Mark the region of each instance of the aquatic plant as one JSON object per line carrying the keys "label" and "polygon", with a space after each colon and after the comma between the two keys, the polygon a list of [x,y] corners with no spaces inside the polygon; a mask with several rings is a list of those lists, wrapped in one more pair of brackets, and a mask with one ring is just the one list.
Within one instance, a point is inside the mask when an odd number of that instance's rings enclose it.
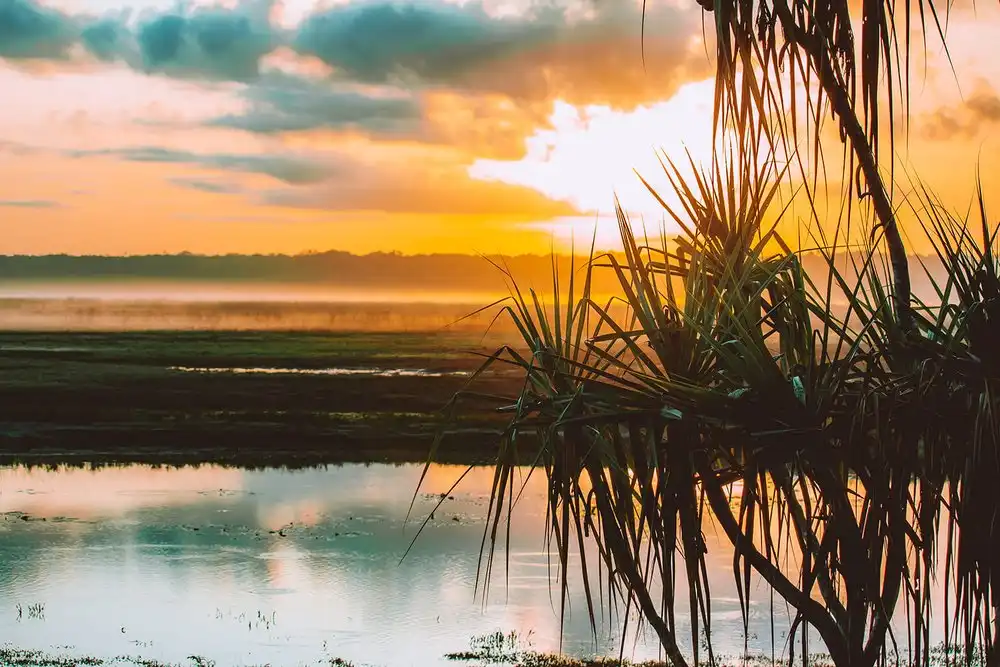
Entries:
{"label": "aquatic plant", "polygon": [[498,630],[494,632],[470,638],[470,650],[446,654],[447,659],[457,661],[477,661],[486,664],[519,663],[531,653],[530,636],[523,638],[515,631],[505,632]]}
{"label": "aquatic plant", "polygon": [[36,603],[30,604],[25,608],[19,603],[15,605],[15,608],[18,622],[23,619],[25,612],[27,613],[27,619],[44,620],[45,616],[45,605],[42,603]]}
{"label": "aquatic plant", "polygon": [[132,665],[136,667],[180,667],[176,665],[138,656],[122,656],[106,659],[85,655],[72,655],[56,654],[38,650],[21,649],[8,644],[2,644],[0,648],[0,667],[67,667],[113,665],[117,667]]}

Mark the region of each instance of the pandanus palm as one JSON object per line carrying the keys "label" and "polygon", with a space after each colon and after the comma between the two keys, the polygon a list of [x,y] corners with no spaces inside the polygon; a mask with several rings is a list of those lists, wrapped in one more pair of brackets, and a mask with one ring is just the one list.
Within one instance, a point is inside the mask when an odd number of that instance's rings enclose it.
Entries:
{"label": "pandanus palm", "polygon": [[[942,25],[935,0],[698,0],[700,6],[711,15],[716,47],[716,121],[720,128],[728,124],[752,124],[765,117],[779,120],[776,133],[768,133],[768,140],[796,143],[802,139],[820,153],[820,133],[828,107],[846,151],[845,181],[850,184],[848,195],[870,200],[891,259],[894,283],[894,300],[899,325],[904,332],[912,328],[910,279],[906,252],[896,218],[891,188],[894,125],[899,109],[907,110],[913,27],[943,36]],[[889,170],[879,168],[882,154],[890,157]]]}
{"label": "pandanus palm", "polygon": [[[857,365],[871,327],[854,334],[819,301],[798,260],[775,230],[784,211],[774,205],[783,172],[743,136],[728,157],[688,179],[669,160],[664,166],[682,205],[664,208],[685,233],[669,243],[640,244],[619,209],[625,260],[612,255],[590,258],[582,297],[569,299],[551,314],[533,293],[529,302],[516,288],[508,310],[529,353],[506,347],[488,359],[485,369],[498,362],[517,365],[526,375],[522,393],[509,401],[513,416],[498,457],[488,540],[492,551],[519,464],[543,469],[548,479],[551,531],[564,573],[571,547],[594,538],[610,590],[638,609],[657,634],[671,663],[686,665],[674,607],[686,597],[694,661],[704,637],[712,659],[710,595],[702,530],[711,513],[733,545],[746,623],[753,570],[793,605],[807,624],[817,628],[838,663],[847,664],[852,655],[876,656],[875,640],[859,631],[856,648],[844,638],[848,625],[870,624],[884,634],[882,602],[893,604],[902,580],[903,527],[895,521],[890,550],[884,522],[871,519],[861,527],[850,510],[853,490],[822,450],[803,456],[803,445],[822,442],[832,428],[849,440],[853,408],[836,397],[858,382],[847,372]],[[614,271],[621,288],[619,313],[592,300],[588,287],[593,270]],[[886,567],[885,596],[854,596],[852,585]],[[842,552],[855,564],[869,556],[866,566],[839,577],[830,560]],[[815,517],[824,511],[844,517],[847,533],[827,530]],[[519,457],[519,444],[529,433],[537,440],[537,456]],[[827,351],[832,329],[843,347],[836,359]],[[811,596],[815,587],[835,613],[829,614]],[[910,499],[888,480],[897,505]],[[730,503],[735,482],[743,486],[735,511]],[[791,557],[781,545],[786,536],[798,542]],[[592,568],[582,562],[588,602]],[[818,315],[824,323],[817,336],[812,323]],[[844,587],[849,591],[847,608],[839,599]]]}
{"label": "pandanus palm", "polygon": [[[928,0],[697,0],[713,21],[716,52],[716,125],[719,132],[759,127],[763,141],[788,148],[805,143],[813,152],[812,166],[821,164],[821,129],[828,110],[843,143],[847,205],[869,202],[877,220],[871,239],[881,232],[890,258],[893,312],[887,311],[883,275],[865,259],[856,267],[852,285],[837,277],[857,316],[869,331],[871,357],[855,376],[868,378],[872,398],[881,402],[869,415],[870,400],[855,398],[860,423],[868,425],[908,419],[911,427],[879,429],[878,449],[896,450],[898,461],[886,460],[901,482],[920,487],[917,526],[925,532],[912,546],[926,571],[937,554],[932,528],[941,509],[940,491],[946,484],[952,497],[947,509],[951,527],[964,527],[957,542],[948,539],[946,578],[956,575],[957,606],[967,646],[979,641],[992,651],[991,662],[1000,665],[999,628],[993,628],[1000,602],[991,580],[1000,567],[999,551],[986,546],[1000,538],[993,498],[984,481],[998,472],[997,376],[1000,369],[995,341],[1000,329],[1000,292],[994,248],[996,236],[987,218],[981,191],[979,196],[980,246],[975,242],[967,221],[948,216],[934,196],[921,186],[915,196],[925,204],[914,216],[925,224],[949,279],[940,288],[936,305],[915,304],[911,294],[909,268],[892,194],[895,124],[908,110],[912,35],[934,33],[944,41],[942,5]],[[921,633],[927,630],[920,617],[929,603],[913,597]],[[926,648],[917,640],[915,659],[927,659]],[[952,570],[952,545],[957,546],[957,566]],[[803,166],[804,187],[808,190],[810,173]],[[866,503],[876,495],[866,482]],[[907,466],[906,459],[921,459],[921,466]],[[864,478],[864,468],[855,466],[856,478]],[[921,572],[908,572],[906,577],[920,579]],[[850,664],[861,662],[852,654]]]}
{"label": "pandanus palm", "polygon": [[[900,364],[891,334],[896,322],[882,287],[884,275],[873,246],[846,273],[837,269],[838,244],[820,245],[828,270],[825,286],[812,280],[775,230],[784,211],[774,205],[782,171],[750,150],[751,142],[688,180],[668,161],[665,168],[681,206],[663,205],[684,232],[672,242],[640,243],[619,209],[624,256],[590,257],[582,290],[549,310],[532,291],[527,299],[516,289],[506,311],[522,334],[521,345],[502,349],[487,359],[483,372],[499,362],[514,365],[524,373],[523,391],[507,399],[511,418],[497,461],[490,524],[483,540],[491,561],[505,514],[509,518],[518,466],[541,469],[549,482],[549,531],[565,578],[571,550],[579,546],[585,590],[593,615],[594,564],[586,561],[584,543],[593,539],[610,596],[638,609],[657,634],[671,663],[699,662],[699,640],[705,639],[712,660],[711,603],[703,528],[714,520],[734,550],[733,568],[747,626],[754,574],[795,609],[793,630],[814,628],[837,665],[869,666],[883,659],[894,614],[901,600],[908,610],[911,658],[927,661],[931,601],[927,584],[935,570],[939,519],[947,487],[950,526],[964,527],[952,583],[960,589],[952,599],[968,645],[989,645],[993,534],[968,529],[991,516],[988,477],[996,468],[995,379],[983,374],[979,386],[954,370],[967,362],[983,367],[973,348],[972,322],[993,322],[989,313],[970,318],[927,315],[933,308],[916,308],[923,343],[910,346],[923,356],[912,370]],[[990,289],[965,277],[996,273],[992,252],[942,246],[953,267],[970,310]],[[589,292],[592,271],[613,271],[620,283],[619,303],[598,304]],[[952,405],[976,405],[980,415],[971,424],[934,418]],[[687,598],[693,655],[685,652],[675,608]],[[849,303],[843,316],[834,315],[834,293]],[[944,543],[950,564],[953,538]]]}
{"label": "pandanus palm", "polygon": [[[884,659],[895,612],[901,601],[908,612],[910,660],[929,662],[928,631],[932,609],[928,585],[941,547],[946,551],[946,597],[967,646],[994,647],[997,512],[989,480],[999,470],[995,338],[1000,328],[998,267],[983,205],[983,245],[968,242],[967,225],[929,205],[919,212],[951,273],[937,305],[914,302],[890,186],[893,171],[879,169],[879,153],[892,155],[894,103],[906,104],[912,14],[941,28],[930,0],[870,1],[698,0],[714,19],[717,62],[716,114],[719,154],[707,168],[693,164],[690,178],[668,158],[663,165],[679,206],[660,202],[681,233],[671,241],[640,242],[619,208],[624,257],[591,254],[580,293],[571,275],[565,300],[554,270],[554,308],[516,288],[504,309],[522,335],[521,345],[503,348],[486,360],[482,373],[499,363],[517,366],[524,374],[523,390],[503,407],[513,415],[501,443],[484,546],[489,563],[515,496],[515,469],[525,464],[548,479],[550,534],[562,568],[564,601],[570,550],[578,547],[591,616],[595,584],[642,612],[674,664],[697,663],[703,637],[713,658],[711,601],[702,526],[715,520],[734,550],[733,569],[747,626],[753,574],[794,608],[793,630],[814,628],[838,666],[866,667]],[[841,230],[812,232],[827,275],[812,277],[775,229],[786,212],[777,197],[795,164],[810,202],[812,195],[806,164],[819,164],[821,120],[829,107],[845,146],[846,197],[870,201],[878,223],[863,252],[849,251],[846,270],[839,263]],[[590,292],[591,276],[597,269],[617,275],[621,296],[601,305]],[[685,653],[675,610],[684,598],[689,611],[691,653]],[[583,545],[593,539],[606,581],[596,582]],[[876,230],[888,244],[889,266],[881,264]],[[948,539],[938,544],[941,511],[947,512]],[[971,421],[947,418],[964,407],[976,415]],[[799,160],[800,143],[808,144],[813,160]],[[837,298],[847,304],[843,315],[834,314]],[[895,32],[900,16],[906,23],[902,39]]]}

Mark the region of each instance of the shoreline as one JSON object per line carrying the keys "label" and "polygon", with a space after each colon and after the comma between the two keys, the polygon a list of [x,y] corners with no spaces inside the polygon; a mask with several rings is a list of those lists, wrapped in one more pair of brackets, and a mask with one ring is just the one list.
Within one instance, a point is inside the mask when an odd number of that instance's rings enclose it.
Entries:
{"label": "shoreline", "polygon": [[[86,466],[144,464],[157,466],[218,465],[226,467],[261,468],[269,467],[300,468],[347,464],[410,464],[427,462],[432,438],[415,436],[379,437],[375,439],[341,439],[331,448],[328,435],[296,436],[296,447],[277,447],[270,446],[268,434],[241,432],[227,436],[203,432],[196,437],[203,439],[200,444],[179,431],[126,431],[118,432],[93,430],[73,432],[67,431],[61,437],[12,438],[0,434],[0,466]],[[469,432],[472,438],[457,442],[459,435],[445,440],[436,452],[433,462],[442,464],[489,465],[496,457],[498,432]],[[177,437],[184,437],[187,444],[183,447],[176,446]],[[122,440],[121,447],[109,446],[108,440]],[[137,433],[144,441],[140,446],[134,443]],[[248,439],[253,437],[260,438],[257,443]]]}
{"label": "shoreline", "polygon": [[[0,644],[0,667],[76,667],[80,665],[92,666],[141,667],[216,667],[216,661],[208,657],[193,655],[179,663],[161,661],[139,655],[108,658],[86,655],[71,655],[31,649],[22,649],[10,644]],[[637,662],[602,657],[582,658],[546,653],[523,652],[518,655],[496,655],[474,650],[447,654],[442,657],[458,666],[474,664],[513,665],[521,667],[666,667],[666,663],[653,661]],[[333,667],[374,667],[365,663],[350,661],[337,657],[329,657],[311,664]]]}

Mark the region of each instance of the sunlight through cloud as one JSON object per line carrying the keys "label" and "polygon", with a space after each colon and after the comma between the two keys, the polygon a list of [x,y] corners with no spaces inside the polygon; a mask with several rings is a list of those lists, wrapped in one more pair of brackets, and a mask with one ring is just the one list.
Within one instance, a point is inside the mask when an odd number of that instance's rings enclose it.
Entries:
{"label": "sunlight through cloud", "polygon": [[685,151],[699,164],[707,164],[712,157],[712,80],[683,85],[670,100],[622,113],[601,105],[578,107],[557,101],[549,120],[549,128],[538,130],[525,140],[525,156],[518,160],[478,160],[468,168],[470,177],[532,187],[554,199],[567,201],[590,216],[554,221],[546,225],[562,240],[574,234],[578,242],[589,241],[596,221],[598,229],[598,243],[614,244],[618,225],[614,218],[614,196],[619,196],[623,207],[638,224],[642,218],[652,231],[658,229],[664,216],[661,208],[635,174],[639,173],[655,187],[666,183],[657,155],[659,151],[678,161],[686,161]]}

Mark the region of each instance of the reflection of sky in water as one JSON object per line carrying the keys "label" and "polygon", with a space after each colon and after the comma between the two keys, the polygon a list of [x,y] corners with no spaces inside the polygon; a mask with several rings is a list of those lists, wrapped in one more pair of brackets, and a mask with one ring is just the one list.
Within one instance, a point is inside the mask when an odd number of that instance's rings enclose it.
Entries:
{"label": "reflection of sky in water", "polygon": [[[437,512],[406,559],[399,563],[419,523],[465,468],[444,466],[431,469],[410,524],[403,524],[420,472],[420,466],[353,465],[301,471],[246,471],[213,467],[169,469],[138,466],[93,470],[0,468],[0,637],[23,648],[73,647],[72,652],[106,656],[128,654],[178,661],[197,653],[227,664],[303,664],[334,656],[375,665],[422,665],[444,663],[443,654],[467,648],[470,637],[499,629],[530,634],[536,650],[559,649],[558,592],[546,584],[555,574],[543,550],[544,490],[541,477],[533,478],[515,511],[507,579],[499,552],[488,604],[474,597],[479,548],[492,474],[489,469],[475,469]],[[743,648],[742,625],[732,574],[732,552],[719,546],[708,527],[710,576],[713,584],[713,633],[719,648],[732,653]],[[581,586],[571,584],[570,614],[562,647],[581,655],[595,651]],[[771,652],[768,595],[759,586],[751,620],[751,649]],[[625,652],[637,658],[656,657],[655,643],[628,634]],[[596,650],[616,654],[620,642],[606,618]],[[36,603],[45,604],[45,619],[17,618],[16,606]],[[776,645],[780,654],[788,615],[776,599]]]}

